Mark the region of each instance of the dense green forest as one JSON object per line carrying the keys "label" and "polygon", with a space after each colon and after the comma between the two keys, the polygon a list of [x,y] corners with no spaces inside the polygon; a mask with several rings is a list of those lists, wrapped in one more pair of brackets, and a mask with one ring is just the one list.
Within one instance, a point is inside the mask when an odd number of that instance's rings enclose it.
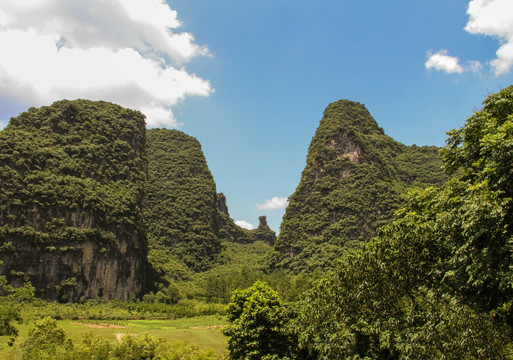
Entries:
{"label": "dense green forest", "polygon": [[[251,231],[239,228],[230,217],[224,195],[218,193],[198,140],[177,130],[157,129],[145,131],[143,114],[103,102],[63,101],[19,115],[0,134],[0,256],[0,338],[7,342],[0,350],[27,359],[212,359],[219,357],[189,344],[177,344],[154,335],[126,336],[114,342],[92,332],[73,342],[56,320],[69,319],[113,321],[174,319],[195,316],[216,316],[226,336],[229,359],[307,360],[312,359],[513,359],[513,256],[511,225],[513,218],[513,85],[487,98],[461,129],[450,131],[444,148],[405,146],[385,135],[363,105],[345,100],[329,105],[311,142],[301,181],[289,202],[278,239],[262,217],[258,229]],[[29,329],[18,342],[19,321],[30,322]],[[135,278],[140,283],[128,290]]]}
{"label": "dense green forest", "polygon": [[149,258],[154,267],[159,273],[178,278],[186,276],[187,270],[198,271],[207,269],[221,249],[221,241],[217,235],[219,226],[217,218],[217,194],[214,180],[208,168],[199,143],[196,139],[176,130],[152,129],[147,132],[148,173],[144,209],[144,216],[146,224],[150,249]]}
{"label": "dense green forest", "polygon": [[[236,225],[229,215],[225,195],[217,193],[216,185],[210,171],[198,140],[178,130],[158,129],[147,130],[147,149],[148,171],[144,204],[144,220],[146,225],[149,247],[148,259],[154,271],[147,280],[153,281],[155,300],[174,302],[184,297],[192,297],[212,301],[228,301],[231,291],[240,286],[249,286],[255,278],[243,274],[252,273],[263,273],[259,262],[269,250],[276,237],[275,233],[265,224],[261,224],[257,229],[249,231]],[[149,294],[148,299],[154,295]]]}
{"label": "dense green forest", "polygon": [[140,294],[143,290],[146,267],[146,240],[142,217],[142,204],[146,174],[145,139],[145,123],[143,114],[110,103],[81,100],[73,101],[64,100],[39,109],[32,108],[11,120],[6,128],[0,132],[0,261],[0,272],[8,276],[11,282],[22,284],[27,276],[36,287],[38,296],[51,299],[76,300],[83,296],[128,299],[130,293]]}
{"label": "dense green forest", "polygon": [[230,217],[224,195],[217,193],[216,186],[198,140],[178,130],[152,129],[147,131],[148,174],[146,185],[146,195],[144,205],[144,219],[146,223],[150,251],[149,256],[150,261],[157,272],[169,280],[174,279],[186,279],[194,273],[203,271],[212,267],[225,247],[221,242],[252,243],[259,240],[270,244],[274,243],[275,233],[264,223],[252,232],[237,226]]}
{"label": "dense green forest", "polygon": [[[276,294],[264,284],[256,284],[249,289],[234,293],[228,309],[231,323],[225,334],[231,336],[229,345],[232,359],[507,359],[513,358],[512,236],[513,112],[513,85],[485,99],[483,109],[472,115],[461,129],[450,131],[446,146],[441,152],[444,168],[449,178],[445,185],[420,190],[408,196],[406,204],[396,212],[391,222],[380,228],[375,238],[343,253],[337,269],[315,283],[299,303],[287,306],[280,303]],[[279,333],[273,339],[281,346],[269,347],[267,335],[277,329]]]}
{"label": "dense green forest", "polygon": [[391,219],[395,210],[405,204],[406,194],[410,191],[444,183],[446,177],[441,169],[441,164],[436,147],[406,146],[385,135],[383,131],[362,104],[346,100],[342,100],[331,104],[327,107],[309,147],[307,163],[296,191],[292,195],[281,225],[281,231],[270,259],[272,268],[283,268],[295,273],[305,272],[310,273],[315,269],[331,269],[346,250],[376,235],[376,229]]}

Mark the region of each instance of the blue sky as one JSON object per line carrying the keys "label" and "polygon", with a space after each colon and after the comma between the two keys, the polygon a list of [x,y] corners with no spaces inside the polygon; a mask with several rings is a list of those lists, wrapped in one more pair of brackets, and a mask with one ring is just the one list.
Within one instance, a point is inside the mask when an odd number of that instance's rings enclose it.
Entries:
{"label": "blue sky", "polygon": [[81,98],[103,99],[143,111],[148,117],[148,126],[177,128],[199,139],[220,193],[226,194],[231,217],[258,226],[258,215],[266,215],[270,226],[277,231],[284,211],[284,199],[293,193],[304,167],[308,146],[326,106],[337,99],[349,99],[363,103],[387,134],[406,144],[443,146],[447,131],[461,126],[487,95],[513,84],[513,2],[509,0],[396,1],[292,0],[254,1],[226,0],[177,0],[162,4],[159,0],[90,0],[85,3],[81,0],[4,0],[0,4],[0,46],[5,49],[0,56],[0,127],[6,126],[8,119],[31,107],[48,104],[60,98]]}

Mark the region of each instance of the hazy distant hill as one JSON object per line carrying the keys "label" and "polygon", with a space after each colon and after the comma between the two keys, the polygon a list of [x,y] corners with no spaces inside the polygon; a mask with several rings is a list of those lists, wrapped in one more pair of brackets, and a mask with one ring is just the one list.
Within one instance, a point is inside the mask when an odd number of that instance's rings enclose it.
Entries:
{"label": "hazy distant hill", "polygon": [[36,288],[38,296],[52,299],[77,300],[82,296],[127,299],[131,293],[140,294],[143,290],[146,268],[146,244],[141,211],[145,177],[145,123],[143,114],[109,103],[80,100],[70,101],[63,100],[39,109],[32,108],[11,120],[6,128],[0,132],[0,261],[0,272],[9,276],[14,283],[21,283],[27,277]]}
{"label": "hazy distant hill", "polygon": [[406,193],[413,188],[422,188],[443,183],[445,179],[436,147],[405,146],[386,135],[362,104],[346,100],[342,100],[328,105],[309,148],[307,162],[298,186],[292,195],[281,225],[281,232],[276,242],[271,258],[273,268],[284,268],[295,272],[310,271],[316,268],[331,268],[345,247],[353,246],[358,242],[368,240],[376,234],[376,229],[388,221],[393,213],[404,201]]}

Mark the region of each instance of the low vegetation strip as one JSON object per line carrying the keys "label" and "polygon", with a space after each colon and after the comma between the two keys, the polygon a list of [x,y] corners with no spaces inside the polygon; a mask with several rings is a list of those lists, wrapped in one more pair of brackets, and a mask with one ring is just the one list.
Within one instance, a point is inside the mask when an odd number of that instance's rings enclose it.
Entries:
{"label": "low vegetation strip", "polygon": [[125,326],[113,324],[105,323],[100,323],[96,324],[92,323],[87,323],[73,322],[75,323],[70,323],[70,325],[77,325],[84,326],[90,328],[99,328],[118,329],[126,329],[127,327]]}

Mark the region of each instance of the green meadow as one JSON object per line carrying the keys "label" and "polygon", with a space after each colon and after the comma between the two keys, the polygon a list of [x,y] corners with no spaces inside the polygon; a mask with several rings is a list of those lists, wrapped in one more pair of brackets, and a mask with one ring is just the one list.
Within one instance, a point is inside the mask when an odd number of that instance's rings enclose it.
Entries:
{"label": "green meadow", "polygon": [[[226,337],[222,334],[222,329],[227,323],[226,317],[216,315],[210,315],[168,320],[130,320],[110,321],[100,320],[96,321],[70,319],[58,320],[58,324],[62,327],[74,344],[80,344],[83,335],[89,332],[107,339],[113,343],[120,341],[123,336],[127,335],[138,336],[146,334],[163,338],[171,343],[190,344],[195,346],[204,351],[212,351],[220,359],[225,358],[228,354]],[[29,331],[36,321],[30,321],[26,323],[17,324],[20,333],[11,347],[8,343],[10,338],[6,336],[0,336],[0,359],[22,359],[22,346],[28,336]]]}

